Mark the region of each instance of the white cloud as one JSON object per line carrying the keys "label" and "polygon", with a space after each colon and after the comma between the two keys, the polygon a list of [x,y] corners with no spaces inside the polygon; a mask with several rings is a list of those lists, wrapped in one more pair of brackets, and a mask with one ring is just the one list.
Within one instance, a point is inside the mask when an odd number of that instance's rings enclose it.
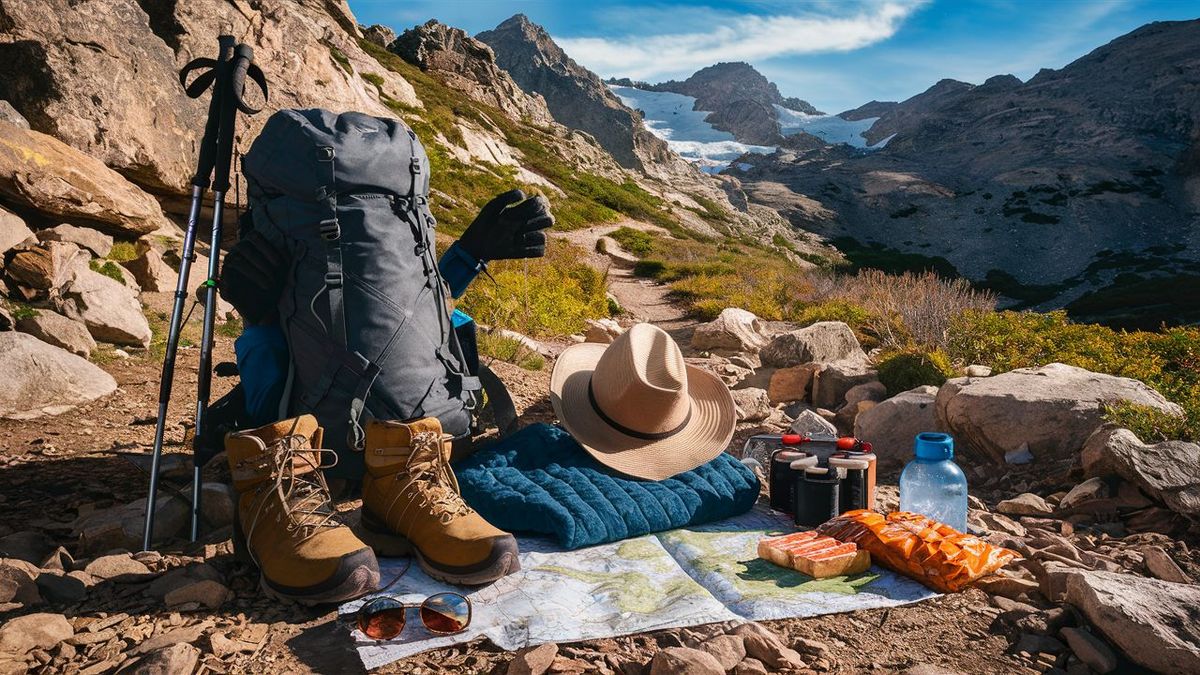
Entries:
{"label": "white cloud", "polygon": [[867,5],[859,5],[851,14],[830,5],[817,4],[826,12],[813,11],[773,16],[732,15],[711,30],[704,31],[599,37],[560,38],[555,39],[574,60],[604,76],[629,76],[637,79],[686,74],[720,61],[751,61],[791,55],[852,51],[881,41],[893,36],[907,18],[927,0],[885,0]]}

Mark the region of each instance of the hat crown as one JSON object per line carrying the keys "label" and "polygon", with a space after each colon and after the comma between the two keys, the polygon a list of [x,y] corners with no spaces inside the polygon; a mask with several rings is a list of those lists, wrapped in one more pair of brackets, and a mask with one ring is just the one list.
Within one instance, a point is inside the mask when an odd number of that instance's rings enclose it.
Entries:
{"label": "hat crown", "polygon": [[601,356],[591,376],[591,390],[594,404],[604,416],[622,427],[642,434],[666,434],[678,429],[686,423],[690,413],[686,363],[678,346],[666,332],[651,324],[636,324],[616,339]]}

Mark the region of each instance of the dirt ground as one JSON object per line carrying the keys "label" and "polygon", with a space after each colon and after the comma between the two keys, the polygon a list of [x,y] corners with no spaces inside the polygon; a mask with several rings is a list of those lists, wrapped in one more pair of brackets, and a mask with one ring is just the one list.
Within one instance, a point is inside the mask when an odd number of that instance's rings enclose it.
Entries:
{"label": "dirt ground", "polygon": [[[71,524],[79,514],[123,504],[146,495],[146,474],[127,458],[150,452],[161,362],[149,354],[134,353],[128,358],[111,358],[102,365],[120,383],[118,393],[63,415],[28,421],[7,421],[0,425],[0,534],[37,529],[73,551]],[[143,637],[179,630],[203,651],[201,672],[361,672],[346,626],[338,625],[334,606],[308,609],[268,599],[258,591],[256,572],[232,558],[227,530],[206,533],[196,545],[178,540],[158,543],[161,556],[141,554],[160,568],[207,563],[221,572],[236,597],[217,610],[172,611],[141,593],[135,585],[96,587],[85,601],[66,610],[67,618],[86,617],[101,625],[120,625],[125,638],[98,645],[85,672],[104,672]],[[1009,652],[1009,640],[991,627],[999,612],[982,592],[970,591],[906,606],[803,619],[763,622],[791,642],[804,637],[825,643],[830,651],[813,664],[819,669],[838,672],[897,671],[922,666],[917,672],[1023,672],[1028,662]],[[692,644],[720,627],[696,627],[562,645],[552,672],[643,672],[652,655],[662,647]],[[470,644],[424,653],[384,667],[380,672],[429,673],[503,673],[512,656],[481,640]],[[687,328],[683,314],[666,300],[665,290],[618,271],[612,274],[614,295],[635,315]],[[194,347],[181,350],[167,436],[167,452],[181,454],[185,428],[192,423],[198,355]],[[494,367],[509,386],[526,422],[553,418],[545,392],[551,365],[536,373],[498,362]],[[232,337],[217,335],[215,362],[233,360]],[[237,640],[244,648],[231,654],[217,648],[214,632]],[[214,379],[214,399],[232,387],[233,379]],[[167,482],[167,489],[179,489],[187,482],[187,472]],[[219,464],[206,470],[212,480],[226,475]],[[353,517],[354,501],[341,505]]]}

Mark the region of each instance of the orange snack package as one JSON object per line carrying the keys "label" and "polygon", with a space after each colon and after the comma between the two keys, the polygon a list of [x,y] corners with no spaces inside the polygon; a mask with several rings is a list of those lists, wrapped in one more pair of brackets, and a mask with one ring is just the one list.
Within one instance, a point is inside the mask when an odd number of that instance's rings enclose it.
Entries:
{"label": "orange snack package", "polygon": [[871,510],[853,510],[832,519],[817,528],[820,534],[845,542],[852,542],[870,553],[874,562],[917,580],[935,590],[946,592],[958,591],[978,579],[999,569],[1019,556],[1016,552],[990,544],[973,535],[962,533],[948,526],[921,515],[908,512],[893,512],[885,517]]}

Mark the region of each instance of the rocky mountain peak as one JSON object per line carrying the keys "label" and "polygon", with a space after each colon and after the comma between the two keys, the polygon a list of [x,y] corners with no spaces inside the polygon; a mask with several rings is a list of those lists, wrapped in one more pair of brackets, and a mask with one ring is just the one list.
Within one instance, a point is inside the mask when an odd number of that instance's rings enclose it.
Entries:
{"label": "rocky mountain peak", "polygon": [[751,65],[744,62],[723,62],[701,69],[684,81],[671,80],[651,87],[654,91],[666,91],[690,96],[696,99],[695,109],[711,112],[706,120],[716,128],[730,132],[741,142],[764,145],[779,144],[782,139],[775,105],[808,114],[824,114],[807,102],[794,97],[784,98],[777,87]]}
{"label": "rocky mountain peak", "polygon": [[623,167],[641,170],[649,163],[669,161],[671,154],[665,142],[646,131],[639,115],[624,105],[607,87],[596,74],[575,62],[559,47],[545,30],[521,14],[517,14],[490,31],[481,32],[476,37],[494,51],[497,62],[526,93],[541,95],[556,120],[564,125],[590,133]]}
{"label": "rocky mountain peak", "polygon": [[389,50],[423,70],[437,72],[447,84],[464,93],[473,100],[497,107],[514,119],[528,118],[542,125],[552,122],[553,118],[541,96],[527,94],[497,63],[496,56],[489,46],[460,29],[448,26],[435,20],[405,31],[388,46]]}

